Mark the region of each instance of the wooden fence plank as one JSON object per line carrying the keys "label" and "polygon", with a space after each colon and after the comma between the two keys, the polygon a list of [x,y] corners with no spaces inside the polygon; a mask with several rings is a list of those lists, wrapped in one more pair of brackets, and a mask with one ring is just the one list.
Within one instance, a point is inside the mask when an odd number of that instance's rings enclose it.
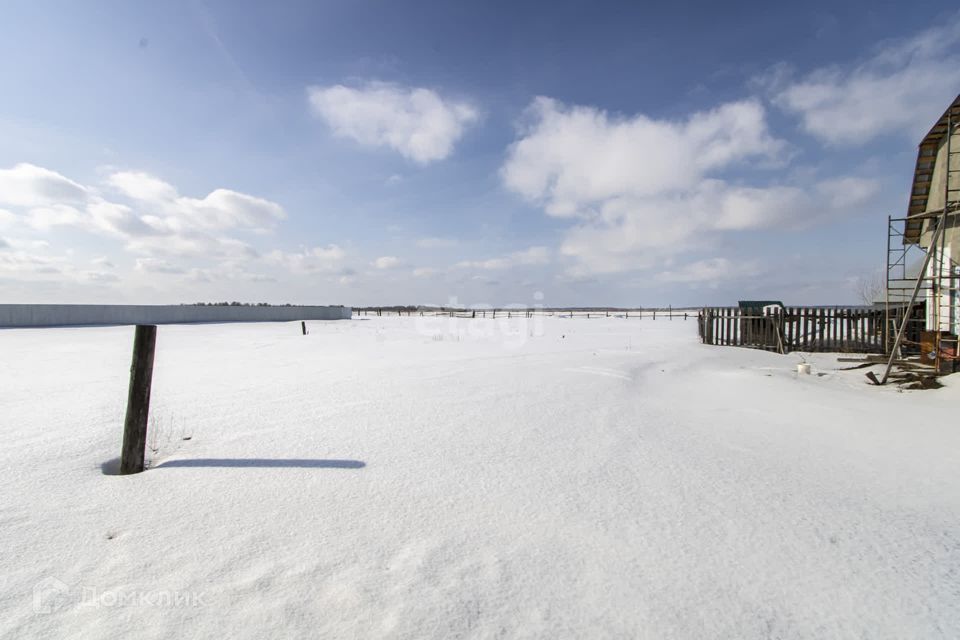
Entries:
{"label": "wooden fence plank", "polygon": [[[846,307],[784,307],[768,315],[735,307],[704,307],[698,313],[698,335],[704,344],[719,346],[740,346],[786,353],[791,351],[883,353],[885,346],[883,310]],[[923,317],[922,304],[909,311],[910,320],[915,322]]]}

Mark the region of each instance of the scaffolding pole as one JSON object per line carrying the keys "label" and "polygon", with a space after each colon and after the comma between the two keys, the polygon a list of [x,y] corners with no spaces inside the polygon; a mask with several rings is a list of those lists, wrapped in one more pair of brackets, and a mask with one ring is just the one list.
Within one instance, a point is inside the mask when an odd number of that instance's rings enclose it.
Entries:
{"label": "scaffolding pole", "polygon": [[[893,219],[888,217],[886,290],[885,295],[887,340],[885,345],[888,349],[889,356],[882,379],[878,380],[871,373],[867,376],[876,383],[882,385],[886,383],[895,362],[900,356],[901,346],[918,295],[925,283],[929,283],[930,294],[927,305],[927,325],[933,328],[934,366],[939,372],[943,356],[943,293],[948,292],[947,304],[952,306],[947,314],[948,330],[952,328],[953,306],[956,302],[948,295],[956,291],[953,281],[954,266],[946,253],[946,231],[949,220],[960,211],[959,203],[951,201],[951,193],[960,192],[960,188],[951,188],[951,174],[960,173],[960,168],[953,169],[953,156],[960,156],[960,151],[953,151],[952,138],[954,131],[954,105],[946,112],[943,203],[942,209],[909,216],[905,220],[902,255],[891,265],[891,238],[894,232]],[[892,282],[907,282],[907,263],[909,247],[906,236],[909,221],[931,220],[935,225],[921,268],[914,281],[911,294],[899,323],[893,345],[889,345],[891,290],[895,288],[902,292],[905,288],[891,286]],[[902,278],[891,278],[891,268],[900,267],[903,271]],[[944,275],[944,266],[950,266],[948,276]],[[945,277],[949,280],[945,288],[943,281]],[[931,263],[936,271],[930,274]],[[954,353],[952,357],[956,359],[958,354]]]}

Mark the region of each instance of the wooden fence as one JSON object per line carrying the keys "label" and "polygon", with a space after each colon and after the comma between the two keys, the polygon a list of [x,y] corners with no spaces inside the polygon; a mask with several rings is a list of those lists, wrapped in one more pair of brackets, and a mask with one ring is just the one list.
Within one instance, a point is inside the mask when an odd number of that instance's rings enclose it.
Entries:
{"label": "wooden fence", "polygon": [[881,353],[886,352],[887,336],[883,310],[865,307],[786,307],[763,312],[759,309],[742,309],[738,307],[710,307],[701,310],[698,317],[698,328],[701,341],[706,344],[756,348],[782,353],[793,351],[822,352]]}
{"label": "wooden fence", "polygon": [[546,317],[600,319],[604,318],[668,320],[691,320],[697,317],[699,308],[675,308],[670,307],[660,308],[605,309],[601,308],[581,309],[553,309],[513,307],[509,308],[445,309],[430,308],[426,309],[406,308],[354,308],[353,312],[356,317],[373,316],[417,316],[463,318],[519,318]]}

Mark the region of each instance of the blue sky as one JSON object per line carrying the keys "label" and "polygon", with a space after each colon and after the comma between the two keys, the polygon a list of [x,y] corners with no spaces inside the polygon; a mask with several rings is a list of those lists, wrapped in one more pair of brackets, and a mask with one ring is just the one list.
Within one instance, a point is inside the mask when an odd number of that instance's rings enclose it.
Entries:
{"label": "blue sky", "polygon": [[794,3],[676,3],[660,7],[598,2],[503,3],[487,2],[15,2],[7,2],[0,37],[0,298],[12,302],[176,302],[228,300],[366,305],[404,303],[531,304],[539,291],[545,304],[638,306],[724,304],[740,298],[777,298],[792,303],[857,303],[857,281],[883,269],[886,215],[904,215],[918,140],[960,89],[960,16],[951,3]]}

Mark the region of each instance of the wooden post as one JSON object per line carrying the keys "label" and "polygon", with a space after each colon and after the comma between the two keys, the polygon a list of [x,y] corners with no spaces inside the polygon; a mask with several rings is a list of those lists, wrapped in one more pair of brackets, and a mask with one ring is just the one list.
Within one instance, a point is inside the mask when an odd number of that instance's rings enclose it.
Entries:
{"label": "wooden post", "polygon": [[129,388],[121,456],[120,475],[134,474],[144,471],[144,461],[153,367],[157,325],[136,325]]}
{"label": "wooden post", "polygon": [[305,323],[305,321],[301,321],[302,335],[307,335],[307,331]]}

